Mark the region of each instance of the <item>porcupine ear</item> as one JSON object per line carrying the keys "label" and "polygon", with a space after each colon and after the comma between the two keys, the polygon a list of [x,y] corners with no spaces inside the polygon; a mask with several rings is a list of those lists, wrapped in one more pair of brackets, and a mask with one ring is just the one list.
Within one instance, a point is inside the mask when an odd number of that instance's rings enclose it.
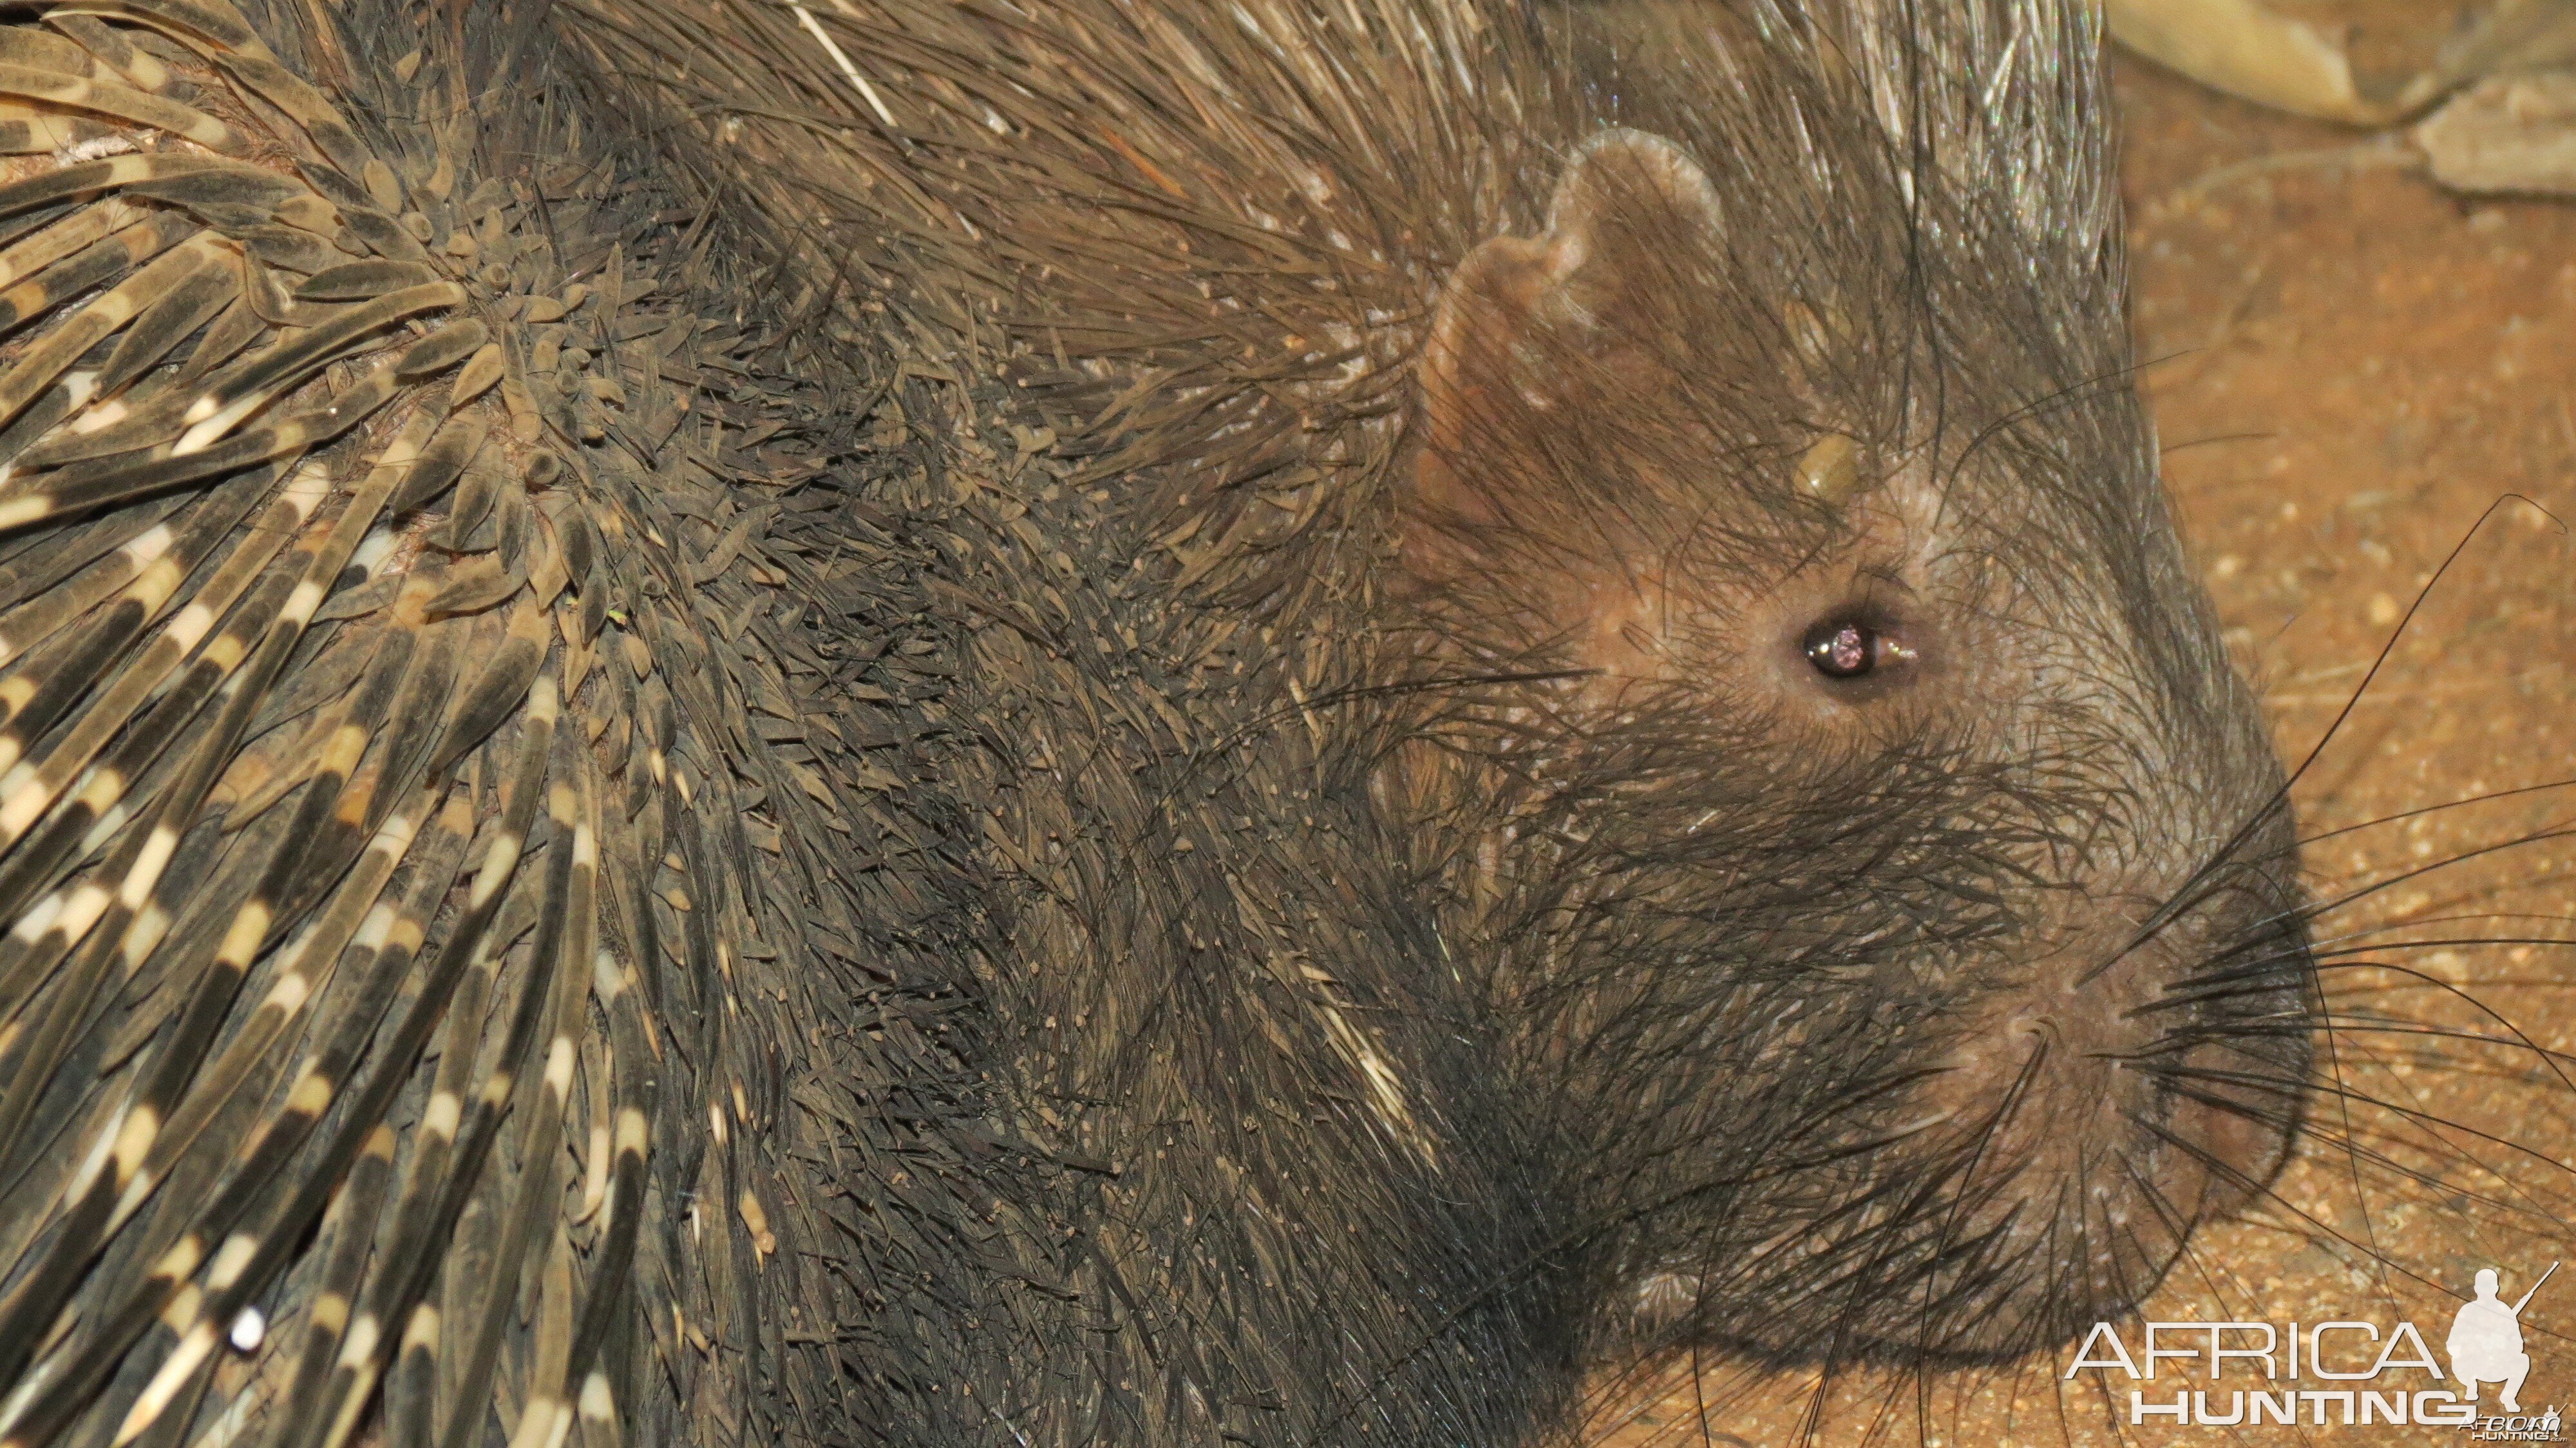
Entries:
{"label": "porcupine ear", "polygon": [[1408,549],[1418,564],[1435,569],[1453,547],[1423,540],[1444,536],[1465,547],[1477,530],[1508,525],[1541,501],[1514,494],[1548,486],[1548,433],[1569,431],[1588,396],[1652,388],[1680,354],[1673,328],[1693,258],[1714,242],[1720,226],[1716,192],[1700,166],[1664,137],[1614,128],[1597,135],[1579,151],[1553,193],[1544,236],[1493,238],[1474,248],[1453,272],[1438,300],[1422,366],[1425,445],[1417,470],[1414,505],[1422,523]]}

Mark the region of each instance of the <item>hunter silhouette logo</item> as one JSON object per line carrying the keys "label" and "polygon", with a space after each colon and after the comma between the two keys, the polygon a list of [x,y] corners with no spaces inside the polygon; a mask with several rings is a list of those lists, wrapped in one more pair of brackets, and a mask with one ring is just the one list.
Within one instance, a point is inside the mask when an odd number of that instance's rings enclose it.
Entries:
{"label": "hunter silhouette logo", "polygon": [[[2475,1272],[2472,1298],[2456,1309],[2439,1358],[2415,1323],[2353,1319],[2277,1324],[2259,1321],[2149,1321],[2130,1325],[2137,1351],[2115,1323],[2096,1322],[2063,1376],[2089,1371],[2115,1373],[2129,1380],[2127,1421],[2134,1427],[2156,1422],[2203,1427],[2261,1426],[2449,1427],[2465,1430],[2471,1442],[2564,1442],[2562,1419],[2553,1405],[2526,1412],[2519,1398],[2533,1366],[2521,1329],[2520,1314],[2558,1269],[2555,1262],[2515,1300],[2500,1297],[2501,1273],[2492,1267]],[[2480,1388],[2492,1384],[2497,1411],[2481,1412]]]}
{"label": "hunter silhouette logo", "polygon": [[2455,1374],[2469,1398],[2476,1399],[2480,1383],[2501,1383],[2500,1403],[2507,1413],[2520,1413],[2517,1397],[2531,1366],[2519,1329],[2519,1313],[2558,1267],[2554,1262],[2538,1281],[2509,1307],[2498,1298],[2498,1272],[2483,1268],[2474,1276],[2475,1296],[2457,1311],[2445,1346]]}

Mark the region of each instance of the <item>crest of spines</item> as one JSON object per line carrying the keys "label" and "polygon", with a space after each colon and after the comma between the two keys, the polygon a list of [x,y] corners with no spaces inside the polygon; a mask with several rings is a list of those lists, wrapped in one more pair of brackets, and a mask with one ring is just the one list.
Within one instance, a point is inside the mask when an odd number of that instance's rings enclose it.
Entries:
{"label": "crest of spines", "polygon": [[[521,213],[537,187],[583,187],[584,215],[605,209],[610,180],[480,177],[456,68],[407,57],[386,83],[419,83],[418,124],[379,104],[365,136],[226,0],[90,0],[0,28],[0,1010],[0,1444],[238,1442],[317,1448],[365,1431],[444,1448],[483,1443],[499,1403],[513,1443],[618,1442],[631,1346],[728,1332],[697,1304],[732,1268],[687,1269],[645,1227],[653,1113],[744,1099],[721,1065],[699,1056],[689,1086],[706,1101],[656,1102],[665,952],[709,992],[745,918],[738,860],[698,843],[691,780],[766,746],[713,719],[749,691],[789,700],[778,664],[705,627],[693,587],[789,583],[760,547],[768,513],[721,502],[727,528],[706,551],[654,505],[655,467],[695,447],[687,354],[704,325],[686,306],[643,307],[653,283],[606,231],[552,233],[589,251],[582,283]],[[720,1210],[696,1241],[730,1261],[742,1222]],[[807,803],[772,800],[755,822],[774,838]]]}

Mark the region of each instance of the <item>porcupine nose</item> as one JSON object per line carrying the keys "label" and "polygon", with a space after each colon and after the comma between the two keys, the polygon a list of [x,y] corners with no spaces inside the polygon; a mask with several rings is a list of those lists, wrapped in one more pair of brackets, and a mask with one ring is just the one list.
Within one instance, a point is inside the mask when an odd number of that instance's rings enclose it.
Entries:
{"label": "porcupine nose", "polygon": [[2026,976],[1997,990],[1960,1030],[1929,1093],[1939,1112],[1937,1164],[1951,1173],[1967,1219],[1996,1234],[2001,1247],[2048,1252],[2056,1285],[2073,1291],[2048,1310],[2078,1317],[2123,1308],[2155,1284],[2194,1228],[2230,1211],[2269,1183],[2288,1153],[2307,1064],[2303,986],[2307,944],[2296,928],[2266,928],[2283,913],[2248,901],[2141,928],[2147,913],[2124,902],[2066,923]]}

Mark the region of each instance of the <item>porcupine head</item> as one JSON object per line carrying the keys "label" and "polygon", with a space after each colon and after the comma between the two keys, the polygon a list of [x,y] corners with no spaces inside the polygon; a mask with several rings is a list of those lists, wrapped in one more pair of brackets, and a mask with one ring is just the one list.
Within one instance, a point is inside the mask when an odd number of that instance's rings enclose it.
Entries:
{"label": "porcupine head", "polygon": [[[1115,431],[1188,508],[1201,560],[1271,547],[1245,499],[1276,485],[1293,534],[1249,564],[1192,562],[1163,590],[1358,600],[1328,628],[1252,629],[1281,671],[1365,635],[1282,705],[1257,667],[1222,671],[1256,696],[1217,756],[1290,719],[1338,758],[1366,757],[1399,861],[1340,860],[1435,928],[1442,960],[1492,1014],[1428,1036],[1476,1040],[1471,1086],[1422,1068],[1425,1119],[1472,1088],[1532,1141],[1508,1208],[1541,1219],[1526,1242],[1486,1242],[1488,1298],[1537,1275],[1519,1253],[1558,1254],[1594,1328],[1790,1361],[1995,1359],[2043,1349],[2152,1291],[2193,1228],[2260,1192],[2287,1153],[2308,1071],[2308,964],[2281,770],[2180,549],[2133,380],[2094,20],[2047,0],[1933,6],[1603,1],[1523,34],[1524,6],[1382,2],[1206,11],[1146,7],[1150,33],[1032,18],[1031,70],[1085,79],[1084,124],[1015,132],[964,107],[923,113],[968,163],[912,173],[978,227],[947,247],[1019,257],[1035,348],[1118,380],[1065,425]],[[1023,149],[1067,148],[1047,174],[1120,177],[1107,196],[1036,181]],[[1483,1233],[1499,1211],[1463,1171],[1444,1184]],[[1389,1008],[1373,1011],[1398,1089],[1410,1068]],[[1337,963],[1356,974],[1412,969],[1376,948]],[[1117,1045],[1104,1002],[1076,1046]],[[1083,953],[1048,980],[1115,979]],[[1214,1046],[1209,1080],[1248,1074]],[[1350,488],[1279,483],[1337,469]],[[1254,830],[1228,849],[1288,853]]]}
{"label": "porcupine head", "polygon": [[2307,959],[2281,770],[2186,563],[2156,477],[2153,438],[2129,379],[2115,229],[2098,218],[2082,237],[2015,189],[2086,184],[2042,175],[2006,185],[1880,119],[1786,175],[1779,147],[1690,145],[1646,129],[1599,128],[1564,156],[1538,231],[1484,239],[1441,280],[1418,370],[1417,436],[1398,565],[1429,673],[1516,681],[1451,703],[1395,767],[1422,819],[1467,822],[1449,925],[1464,956],[1489,962],[1517,1043],[1511,1067],[1580,1171],[1571,1241],[1599,1255],[1612,1328],[1790,1362],[1995,1360],[2040,1350],[2137,1303],[2172,1265],[2190,1231],[2264,1188],[2288,1151],[2307,1065]]}

